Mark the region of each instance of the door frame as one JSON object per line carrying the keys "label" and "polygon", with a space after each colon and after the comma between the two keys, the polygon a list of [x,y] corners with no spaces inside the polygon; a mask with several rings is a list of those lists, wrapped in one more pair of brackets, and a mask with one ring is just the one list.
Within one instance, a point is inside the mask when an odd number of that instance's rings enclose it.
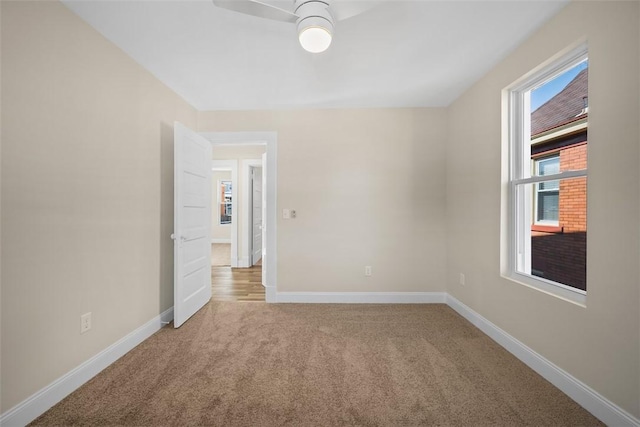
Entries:
{"label": "door frame", "polygon": [[[246,208],[243,213],[243,236],[245,237],[244,250],[242,256],[243,262],[245,259],[247,263],[246,267],[251,267],[253,263],[253,238],[252,215],[253,203],[251,191],[251,172],[253,167],[262,167],[262,159],[242,159],[243,191],[243,204]],[[263,189],[265,186],[263,182]]]}
{"label": "door frame", "polygon": [[[237,160],[212,160],[212,171],[231,171],[232,189],[232,212],[231,235],[231,267],[238,267],[239,262],[238,261],[238,217],[237,212],[238,190],[237,186],[238,180],[238,164]],[[212,200],[212,207],[216,202],[216,200]]]}
{"label": "door frame", "polygon": [[264,206],[266,218],[266,265],[263,264],[263,273],[266,269],[263,279],[266,293],[266,302],[276,302],[277,286],[277,208],[276,204],[277,198],[277,132],[266,131],[264,132],[200,132],[202,136],[209,140],[213,146],[228,145],[236,146],[247,145],[266,145],[266,206]]}

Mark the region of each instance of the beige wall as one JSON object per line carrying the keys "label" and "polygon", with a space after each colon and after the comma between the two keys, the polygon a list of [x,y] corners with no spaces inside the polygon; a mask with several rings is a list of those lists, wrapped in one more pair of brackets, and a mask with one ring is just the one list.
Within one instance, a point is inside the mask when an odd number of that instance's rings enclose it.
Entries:
{"label": "beige wall", "polygon": [[[355,110],[265,111],[251,112],[199,112],[199,131],[278,131],[277,207],[280,217],[282,208],[296,209],[296,220],[278,219],[278,266],[277,289],[283,291],[335,292],[344,291],[443,291],[445,268],[445,185],[444,156],[447,118],[445,109],[367,109]],[[364,277],[364,265],[373,266],[373,277]]]}
{"label": "beige wall", "polygon": [[[173,120],[195,127],[196,111],[58,2],[2,2],[2,13],[2,231],[2,412],[6,411],[173,305],[173,246],[169,236],[173,228]],[[86,312],[93,312],[93,329],[80,336],[80,315]]]}
{"label": "beige wall", "polygon": [[[214,171],[212,174],[212,188],[213,192],[212,197],[212,239],[225,239],[231,241],[231,224],[220,224],[220,204],[219,206],[220,189],[219,185],[220,181],[232,181],[232,176],[230,171]],[[235,186],[235,183],[231,184]]]}
{"label": "beige wall", "polygon": [[[639,2],[573,2],[531,38],[450,106],[447,154],[447,174],[448,292],[504,330],[637,417],[640,413],[639,380],[640,376],[639,265],[639,127]],[[582,37],[587,37],[589,44],[589,118],[588,237],[587,308],[580,307],[500,277],[501,157],[501,90],[530,70]],[[458,284],[459,272],[466,273],[466,287]]]}
{"label": "beige wall", "polygon": [[212,156],[214,160],[238,160],[238,173],[241,173],[241,160],[248,159],[261,159],[262,155],[266,150],[266,145],[240,145],[236,146],[230,145],[214,145],[212,152],[213,152]]}
{"label": "beige wall", "polygon": [[239,145],[235,146],[229,145],[217,145],[213,147],[212,156],[214,160],[237,160],[238,172],[237,193],[238,195],[237,206],[238,213],[236,217],[238,224],[237,258],[240,262],[246,246],[246,237],[244,232],[245,216],[245,195],[243,190],[245,183],[245,178],[243,168],[243,160],[260,160],[266,151],[266,145]]}

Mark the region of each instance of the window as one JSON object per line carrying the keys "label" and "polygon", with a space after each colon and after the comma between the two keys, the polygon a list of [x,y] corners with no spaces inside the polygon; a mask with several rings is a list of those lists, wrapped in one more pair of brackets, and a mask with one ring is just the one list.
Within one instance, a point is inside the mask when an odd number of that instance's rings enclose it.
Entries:
{"label": "window", "polygon": [[508,94],[509,152],[509,189],[506,201],[509,207],[508,246],[508,276],[515,280],[579,303],[586,302],[586,248],[587,222],[586,217],[587,175],[588,66],[587,47],[583,45],[535,72],[528,73],[527,77],[506,90]]}
{"label": "window", "polygon": [[219,210],[219,222],[221,225],[228,224],[232,223],[232,181],[220,181],[218,186],[219,190],[218,194]]}
{"label": "window", "polygon": [[[558,225],[559,191],[559,181],[555,180],[554,181],[540,182],[535,185],[535,200],[536,206],[535,210],[536,214],[535,220],[535,224]],[[540,176],[552,175],[560,172],[560,157],[557,155],[535,161],[535,175]]]}

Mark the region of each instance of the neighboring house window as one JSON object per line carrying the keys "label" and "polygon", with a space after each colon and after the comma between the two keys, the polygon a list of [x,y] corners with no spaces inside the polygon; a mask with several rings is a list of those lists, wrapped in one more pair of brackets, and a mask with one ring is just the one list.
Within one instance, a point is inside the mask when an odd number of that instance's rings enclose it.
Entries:
{"label": "neighboring house window", "polygon": [[506,275],[515,280],[579,303],[586,302],[586,206],[587,164],[588,70],[587,47],[583,45],[557,60],[531,73],[508,89],[509,165],[508,218],[508,239]]}
{"label": "neighboring house window", "polygon": [[[536,205],[535,210],[536,214],[535,221],[536,224],[551,225],[557,226],[559,218],[559,180],[540,182],[535,185],[535,201]],[[556,174],[560,172],[560,158],[558,154],[554,156],[541,159],[535,161],[535,176],[546,176]]]}
{"label": "neighboring house window", "polygon": [[231,224],[232,220],[232,181],[220,181],[218,186],[219,190],[218,194],[219,196],[219,223],[222,225],[227,224]]}

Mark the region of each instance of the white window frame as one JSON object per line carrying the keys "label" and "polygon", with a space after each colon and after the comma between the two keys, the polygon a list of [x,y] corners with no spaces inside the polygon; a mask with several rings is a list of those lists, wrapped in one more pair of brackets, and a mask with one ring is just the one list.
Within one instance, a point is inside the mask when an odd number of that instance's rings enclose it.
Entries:
{"label": "white window frame", "polygon": [[[540,187],[541,182],[535,185],[533,205],[533,214],[535,219],[534,223],[537,225],[548,226],[559,226],[559,217],[558,220],[539,219],[539,194],[554,191],[559,193],[559,181],[558,184],[558,188],[551,190],[552,189],[542,190],[541,191]],[[540,174],[539,166],[544,162],[546,162],[552,159],[557,159],[558,163],[560,162],[560,154],[558,153],[553,155],[540,158],[534,160],[534,174],[540,176],[544,176]]]}
{"label": "white window frame", "polygon": [[507,242],[507,269],[505,277],[519,283],[558,297],[570,302],[586,306],[586,292],[572,287],[531,274],[531,228],[534,202],[533,187],[542,182],[582,177],[587,177],[587,169],[576,171],[566,171],[551,175],[539,176],[532,176],[531,159],[531,126],[530,95],[531,91],[580,63],[588,59],[588,50],[585,42],[552,60],[547,64],[528,74],[505,90],[507,94],[508,130],[507,136],[509,154],[507,208],[508,213]]}
{"label": "white window frame", "polygon": [[[221,188],[223,182],[231,182],[233,187],[233,181],[230,179],[219,179],[217,182],[217,197],[218,201],[217,210],[218,225],[223,226],[221,227],[231,226],[233,222],[233,190],[232,193],[232,202],[227,202],[221,199]],[[222,219],[220,214],[222,205],[227,205],[229,204],[231,205],[232,213],[230,222],[222,223]]]}

